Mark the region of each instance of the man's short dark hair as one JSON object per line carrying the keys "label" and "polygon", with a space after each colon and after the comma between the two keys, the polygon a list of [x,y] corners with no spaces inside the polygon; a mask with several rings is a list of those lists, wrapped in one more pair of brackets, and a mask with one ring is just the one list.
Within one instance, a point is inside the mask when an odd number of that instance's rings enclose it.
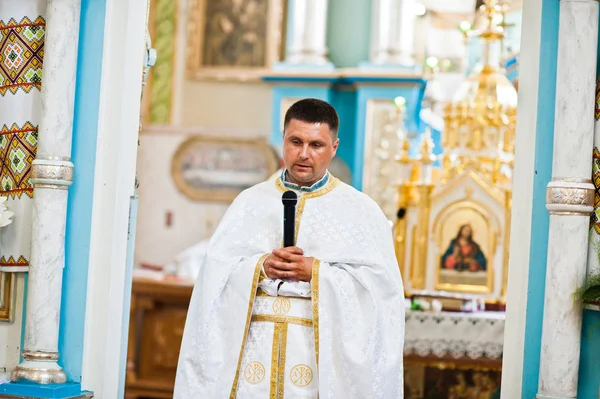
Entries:
{"label": "man's short dark hair", "polygon": [[329,127],[335,138],[337,138],[339,123],[339,118],[337,113],[333,107],[327,102],[313,98],[307,98],[295,102],[286,112],[284,120],[284,132],[288,125],[292,119],[308,123],[326,123]]}

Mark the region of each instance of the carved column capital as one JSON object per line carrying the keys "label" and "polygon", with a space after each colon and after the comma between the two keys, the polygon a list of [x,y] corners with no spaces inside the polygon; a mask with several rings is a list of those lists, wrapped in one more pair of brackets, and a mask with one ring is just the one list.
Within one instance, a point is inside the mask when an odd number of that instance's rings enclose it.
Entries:
{"label": "carved column capital", "polygon": [[32,170],[31,181],[36,188],[68,189],[73,180],[73,172],[74,164],[67,158],[50,158],[48,159],[37,159],[32,162]]}
{"label": "carved column capital", "polygon": [[565,179],[555,178],[548,184],[546,192],[546,206],[551,215],[576,215],[589,216],[593,210],[595,188],[591,180],[587,179]]}

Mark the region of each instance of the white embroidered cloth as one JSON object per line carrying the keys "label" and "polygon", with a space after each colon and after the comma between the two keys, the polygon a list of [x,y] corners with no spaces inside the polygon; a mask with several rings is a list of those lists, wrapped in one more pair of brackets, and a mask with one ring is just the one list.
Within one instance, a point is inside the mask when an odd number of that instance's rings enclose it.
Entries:
{"label": "white embroidered cloth", "polygon": [[431,313],[412,311],[406,311],[406,318],[405,344],[404,351],[405,355],[429,356],[434,355],[439,357],[450,356],[456,358],[469,357],[474,359],[484,357],[495,359],[502,357],[503,347],[503,337],[505,321],[505,314],[501,312],[461,313],[444,312],[440,313]]}
{"label": "white embroidered cloth", "polygon": [[13,223],[3,228],[0,237],[0,266],[5,271],[27,271],[31,257],[31,239],[33,220],[33,186],[30,181],[32,162],[36,157],[38,132],[42,112],[41,91],[41,83],[45,34],[46,29],[45,20],[47,1],[39,0],[7,0],[0,3],[0,50],[2,67],[0,72],[0,160],[2,167],[0,174],[0,195],[7,197],[6,205],[14,214]]}

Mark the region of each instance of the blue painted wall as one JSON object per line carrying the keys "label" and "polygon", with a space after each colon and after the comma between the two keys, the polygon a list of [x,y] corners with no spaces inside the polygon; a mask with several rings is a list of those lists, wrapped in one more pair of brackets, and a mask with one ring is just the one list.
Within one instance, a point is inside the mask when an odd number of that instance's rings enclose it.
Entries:
{"label": "blue painted wall", "polygon": [[354,155],[355,147],[354,137],[356,129],[356,119],[355,114],[356,108],[356,91],[346,90],[337,90],[332,92],[332,104],[338,113],[340,120],[340,125],[338,135],[340,141],[337,152],[337,156],[345,162],[354,176],[356,168]]}
{"label": "blue painted wall", "polygon": [[82,0],[81,9],[81,20],[74,118],[72,160],[75,166],[74,173],[74,182],[69,192],[66,234],[65,265],[63,280],[59,344],[60,362],[70,381],[81,382],[87,282],[91,226],[97,129],[105,19],[105,0]]}
{"label": "blue painted wall", "polygon": [[578,395],[578,399],[597,399],[599,394],[600,364],[600,312],[585,310],[583,319],[581,349],[579,376]]}
{"label": "blue painted wall", "polygon": [[371,21],[371,1],[359,0],[329,0],[327,43],[330,53],[330,59],[336,67],[341,68],[357,67],[361,62],[369,60],[369,52]]}
{"label": "blue painted wall", "polygon": [[539,372],[542,324],[544,303],[546,266],[549,224],[549,215],[545,206],[545,197],[546,185],[551,179],[553,147],[556,81],[556,63],[558,47],[559,2],[552,0],[543,0],[542,11],[541,44],[539,67],[539,79],[535,155],[535,171],[533,193],[533,206],[531,225],[531,235],[527,307],[523,366],[522,399],[529,399],[534,398],[537,392]]}

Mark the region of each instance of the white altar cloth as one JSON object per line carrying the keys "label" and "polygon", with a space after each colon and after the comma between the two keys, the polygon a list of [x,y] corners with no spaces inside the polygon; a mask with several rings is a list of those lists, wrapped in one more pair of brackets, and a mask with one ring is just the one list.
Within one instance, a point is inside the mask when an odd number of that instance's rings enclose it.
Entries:
{"label": "white altar cloth", "polygon": [[406,330],[404,350],[404,355],[415,355],[424,357],[433,355],[439,357],[451,356],[456,359],[466,357],[474,359],[485,357],[491,359],[500,359],[503,351],[503,337],[505,321],[505,312],[497,312],[464,313],[446,312],[436,313],[432,312],[412,311],[406,310]]}

